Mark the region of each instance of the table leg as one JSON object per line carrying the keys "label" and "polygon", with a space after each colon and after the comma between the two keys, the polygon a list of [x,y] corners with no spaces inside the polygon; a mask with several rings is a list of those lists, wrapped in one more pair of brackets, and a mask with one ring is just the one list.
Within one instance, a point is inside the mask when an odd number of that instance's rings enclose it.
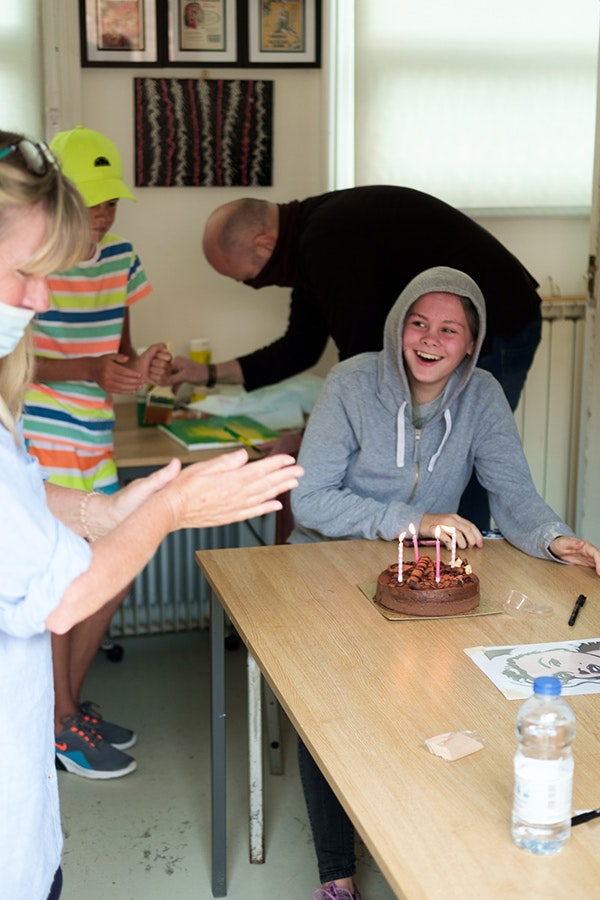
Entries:
{"label": "table leg", "polygon": [[263,680],[263,702],[265,707],[266,719],[269,747],[270,775],[283,775],[283,754],[281,728],[281,708],[277,699],[267,682]]}
{"label": "table leg", "polygon": [[226,711],[225,706],[224,615],[223,607],[212,590],[210,600],[211,655],[211,772],[212,892],[214,897],[225,897],[227,893],[226,878],[226,797],[225,722]]}
{"label": "table leg", "polygon": [[249,757],[249,852],[250,862],[258,864],[264,863],[264,808],[263,785],[262,703],[262,677],[259,669],[252,655],[248,653],[247,660]]}

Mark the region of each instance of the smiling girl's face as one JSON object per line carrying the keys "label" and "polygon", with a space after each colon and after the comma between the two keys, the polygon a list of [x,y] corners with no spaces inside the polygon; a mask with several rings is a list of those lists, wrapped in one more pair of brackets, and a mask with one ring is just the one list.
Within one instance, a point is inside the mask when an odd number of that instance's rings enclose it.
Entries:
{"label": "smiling girl's face", "polygon": [[441,394],[452,374],[465,357],[473,353],[475,340],[470,330],[462,303],[455,294],[437,292],[423,295],[412,305],[405,319],[402,342],[403,355],[413,401],[419,404],[431,402]]}

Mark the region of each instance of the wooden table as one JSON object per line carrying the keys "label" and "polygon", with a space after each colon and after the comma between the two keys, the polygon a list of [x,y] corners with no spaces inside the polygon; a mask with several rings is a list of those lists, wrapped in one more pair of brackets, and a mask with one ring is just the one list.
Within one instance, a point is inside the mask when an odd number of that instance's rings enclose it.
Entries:
{"label": "wooden table", "polygon": [[[501,614],[454,619],[388,622],[356,586],[373,580],[378,572],[395,560],[396,544],[376,541],[328,542],[304,545],[199,551],[195,556],[212,589],[213,711],[213,895],[226,895],[223,646],[220,636],[224,608],[295,727],[315,757],[397,896],[412,900],[556,897],[593,895],[600,880],[600,820],[575,827],[569,845],[554,858],[536,857],[514,846],[510,833],[513,781],[512,758],[516,748],[515,723],[519,701],[509,702],[463,651],[471,647],[600,637],[600,581],[591,570],[529,558],[503,541],[488,540],[483,549],[467,554],[486,594],[499,605],[513,586],[525,592],[536,603],[551,603],[555,615],[528,621]],[[590,695],[571,698],[577,721],[573,809],[600,807],[600,696]],[[450,764],[429,753],[423,746],[424,739],[450,730],[477,731],[485,741],[484,750]],[[581,591],[589,598],[574,627],[566,625],[575,600]]]}

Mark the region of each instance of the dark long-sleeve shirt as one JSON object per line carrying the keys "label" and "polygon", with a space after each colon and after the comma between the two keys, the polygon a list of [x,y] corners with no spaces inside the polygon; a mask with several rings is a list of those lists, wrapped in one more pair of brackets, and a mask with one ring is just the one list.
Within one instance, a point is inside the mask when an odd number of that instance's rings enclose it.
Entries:
{"label": "dark long-sleeve shirt", "polygon": [[463,213],[434,197],[409,188],[393,186],[367,186],[332,192],[279,206],[279,237],[271,257],[257,277],[245,283],[256,288],[272,285],[292,287],[288,325],[284,335],[269,345],[239,358],[248,391],[275,382],[310,368],[317,362],[331,336],[342,360],[361,352],[382,349],[384,321],[398,296],[413,277],[434,266],[448,266],[468,273],[480,287],[486,302],[488,326],[482,353],[487,353],[494,335],[512,338],[538,316],[541,301],[537,291],[538,284],[518,260],[496,238]]}

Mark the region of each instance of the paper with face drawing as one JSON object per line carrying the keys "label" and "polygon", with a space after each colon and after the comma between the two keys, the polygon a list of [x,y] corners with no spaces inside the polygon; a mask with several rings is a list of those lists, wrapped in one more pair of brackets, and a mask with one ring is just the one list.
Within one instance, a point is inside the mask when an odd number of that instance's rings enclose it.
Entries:
{"label": "paper with face drawing", "polygon": [[504,695],[508,700],[528,698],[532,693],[534,678],[551,675],[558,677],[561,682],[563,696],[600,693],[600,637],[581,640],[512,646],[480,647],[466,648],[465,652]]}

